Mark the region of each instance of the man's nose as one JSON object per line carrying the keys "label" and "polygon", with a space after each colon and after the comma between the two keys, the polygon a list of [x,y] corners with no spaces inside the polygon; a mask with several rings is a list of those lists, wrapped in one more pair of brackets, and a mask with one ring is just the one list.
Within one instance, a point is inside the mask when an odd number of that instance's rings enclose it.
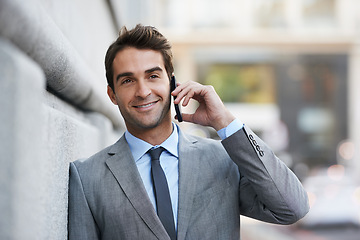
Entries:
{"label": "man's nose", "polygon": [[151,89],[148,84],[144,81],[138,81],[136,92],[136,96],[138,97],[145,98],[151,94]]}

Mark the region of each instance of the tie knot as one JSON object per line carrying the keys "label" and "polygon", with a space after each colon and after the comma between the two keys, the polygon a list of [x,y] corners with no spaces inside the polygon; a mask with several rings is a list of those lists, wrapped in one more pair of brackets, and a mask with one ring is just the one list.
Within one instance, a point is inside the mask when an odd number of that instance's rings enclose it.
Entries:
{"label": "tie knot", "polygon": [[151,159],[152,161],[159,160],[159,158],[164,149],[163,147],[157,147],[159,148],[151,149],[148,151],[151,156]]}

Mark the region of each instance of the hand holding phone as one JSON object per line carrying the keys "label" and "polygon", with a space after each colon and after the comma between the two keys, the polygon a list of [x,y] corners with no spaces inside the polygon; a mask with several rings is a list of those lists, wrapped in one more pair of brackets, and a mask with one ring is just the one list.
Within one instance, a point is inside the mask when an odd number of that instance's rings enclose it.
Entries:
{"label": "hand holding phone", "polygon": [[[180,107],[178,104],[174,104],[175,109],[177,118],[178,121],[181,122],[183,121],[181,112]],[[176,86],[176,80],[174,74],[171,78],[170,86],[171,88],[171,92],[175,90]],[[176,96],[174,96],[174,101],[176,98]]]}

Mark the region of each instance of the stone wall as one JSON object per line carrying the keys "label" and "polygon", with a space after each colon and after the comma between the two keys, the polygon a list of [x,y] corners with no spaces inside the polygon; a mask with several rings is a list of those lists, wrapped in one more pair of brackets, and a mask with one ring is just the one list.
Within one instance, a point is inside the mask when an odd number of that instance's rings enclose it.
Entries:
{"label": "stone wall", "polygon": [[106,49],[115,38],[117,30],[110,13],[110,7],[106,1],[100,0],[87,1],[83,0],[66,0],[62,1],[50,0],[0,0],[0,147],[0,239],[67,239],[67,208],[68,168],[69,162],[79,158],[87,157],[115,141],[121,134],[124,128],[117,109],[106,97],[106,82],[103,63]]}

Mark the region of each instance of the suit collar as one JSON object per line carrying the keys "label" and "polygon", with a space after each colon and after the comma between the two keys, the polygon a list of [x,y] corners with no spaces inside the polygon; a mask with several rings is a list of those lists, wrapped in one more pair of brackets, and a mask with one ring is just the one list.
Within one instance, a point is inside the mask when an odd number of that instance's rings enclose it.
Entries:
{"label": "suit collar", "polygon": [[114,144],[110,149],[108,153],[111,156],[105,161],[108,167],[114,176],[127,197],[139,215],[145,223],[151,230],[159,239],[167,239],[168,237],[165,229],[162,225],[148,197],[141,178],[136,166],[135,162],[133,158],[129,147],[126,141],[124,136],[122,136],[119,141]]}
{"label": "suit collar", "polygon": [[[167,234],[158,217],[148,197],[128,144],[124,135],[109,149],[108,153],[110,156],[106,161],[107,165],[127,197],[133,206],[145,223],[159,239],[168,239]],[[196,172],[200,170],[199,158],[200,158],[196,145],[197,139],[189,135],[186,135],[179,129],[179,195],[178,218],[178,240],[185,239],[186,233],[191,215],[193,199],[195,194],[196,188],[197,177]]]}

